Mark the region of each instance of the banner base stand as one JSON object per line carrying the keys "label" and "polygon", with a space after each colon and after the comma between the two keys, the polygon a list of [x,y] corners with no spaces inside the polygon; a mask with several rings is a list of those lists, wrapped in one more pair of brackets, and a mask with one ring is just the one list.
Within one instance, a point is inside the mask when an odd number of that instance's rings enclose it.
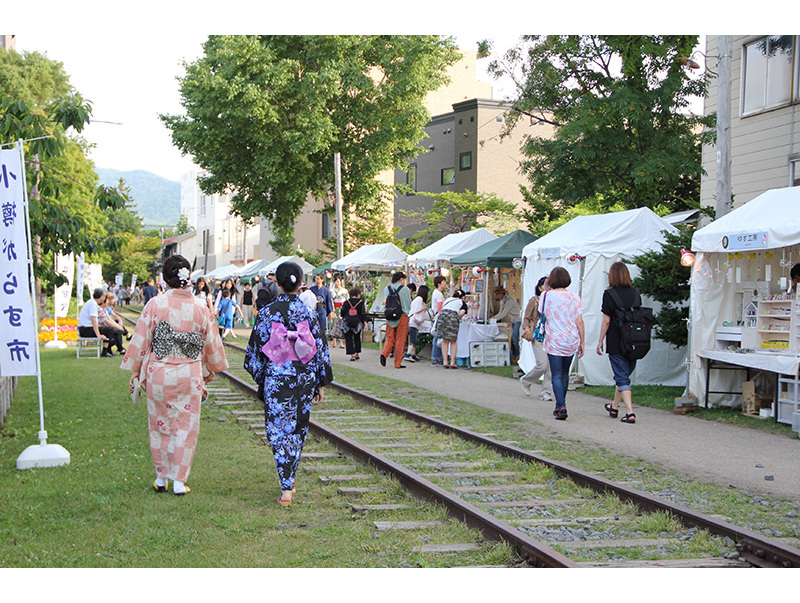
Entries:
{"label": "banner base stand", "polygon": [[70,464],[70,454],[66,449],[59,445],[46,443],[46,432],[39,432],[40,443],[26,448],[17,459],[16,466],[18,470],[22,470],[39,467],[44,468],[54,467],[66,465]]}
{"label": "banner base stand", "polygon": [[53,340],[45,343],[44,347],[50,349],[63,349],[67,347],[66,342],[59,340]]}

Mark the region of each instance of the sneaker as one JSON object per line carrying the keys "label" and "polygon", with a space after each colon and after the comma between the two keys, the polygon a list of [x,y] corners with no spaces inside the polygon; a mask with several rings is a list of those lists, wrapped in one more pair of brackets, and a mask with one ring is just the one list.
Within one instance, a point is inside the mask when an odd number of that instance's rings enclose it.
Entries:
{"label": "sneaker", "polygon": [[568,416],[566,407],[565,407],[558,409],[558,408],[553,411],[554,416],[556,420],[566,420]]}
{"label": "sneaker", "polygon": [[410,362],[416,362],[415,358],[412,356],[406,354],[405,356],[404,354],[403,360]]}
{"label": "sneaker", "polygon": [[525,396],[530,396],[531,394],[531,386],[521,383],[521,387],[522,391]]}
{"label": "sneaker", "polygon": [[433,361],[432,363],[431,361],[431,366],[443,366],[443,361]]}
{"label": "sneaker", "polygon": [[411,358],[414,362],[416,362],[420,361],[420,358],[415,355],[412,355]]}
{"label": "sneaker", "polygon": [[549,393],[543,392],[544,393],[540,393],[539,398],[540,399],[544,401],[552,401],[552,397]]}

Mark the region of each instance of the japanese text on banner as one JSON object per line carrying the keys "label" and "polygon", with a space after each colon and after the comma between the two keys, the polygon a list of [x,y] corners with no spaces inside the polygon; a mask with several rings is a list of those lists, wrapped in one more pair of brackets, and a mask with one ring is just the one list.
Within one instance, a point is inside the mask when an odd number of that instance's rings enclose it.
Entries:
{"label": "japanese text on banner", "polygon": [[36,347],[38,343],[30,288],[28,246],[26,227],[27,211],[24,200],[24,190],[25,182],[20,150],[16,148],[9,150],[0,150],[0,208],[2,215],[0,226],[0,287],[3,293],[0,300],[0,376],[24,376],[37,374]]}

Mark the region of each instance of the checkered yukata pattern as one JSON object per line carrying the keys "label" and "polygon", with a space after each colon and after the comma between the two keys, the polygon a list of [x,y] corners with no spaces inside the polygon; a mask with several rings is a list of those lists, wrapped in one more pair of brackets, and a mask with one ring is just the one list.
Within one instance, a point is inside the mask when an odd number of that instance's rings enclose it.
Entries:
{"label": "checkered yukata pattern", "polygon": [[[193,297],[189,290],[171,289],[165,294],[152,298],[143,310],[121,365],[122,369],[130,370],[144,378],[149,420],[149,434],[151,453],[158,477],[185,482],[189,476],[199,432],[203,377],[209,373],[227,369],[228,365],[215,319],[205,304]],[[200,332],[204,341],[203,351],[197,360],[170,356],[158,359],[152,351],[152,339],[155,328],[162,321],[167,321],[176,332]]]}

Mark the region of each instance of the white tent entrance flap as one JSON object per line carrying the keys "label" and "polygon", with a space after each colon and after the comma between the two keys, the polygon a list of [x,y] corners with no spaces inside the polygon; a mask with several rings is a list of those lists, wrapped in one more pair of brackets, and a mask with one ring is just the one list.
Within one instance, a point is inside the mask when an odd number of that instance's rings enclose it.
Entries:
{"label": "white tent entrance flap", "polygon": [[[789,299],[790,269],[800,259],[800,186],[770,190],[699,230],[693,235],[692,250],[697,254],[691,278],[690,369],[689,392],[703,402],[708,394],[709,405],[739,406],[746,367],[750,369],[752,379],[757,370],[768,370],[779,375],[796,376],[800,350],[800,338],[790,330],[800,327],[799,307]],[[760,315],[775,313],[773,306],[780,306],[790,313],[785,322],[792,325],[788,334],[770,333],[768,328],[778,320],[766,320]],[[731,366],[740,366],[742,370],[708,370],[709,360],[723,363],[722,357],[727,358]],[[779,403],[777,421],[791,422],[790,405]],[[778,340],[786,341],[786,348],[774,347]],[[775,383],[774,376],[766,382]]]}
{"label": "white tent entrance flap", "polygon": [[[613,375],[607,355],[597,355],[595,351],[602,321],[601,309],[603,292],[608,286],[608,272],[613,262],[629,260],[650,250],[660,251],[665,231],[674,233],[678,230],[646,207],[633,210],[600,215],[580,216],[526,246],[523,250],[525,265],[523,280],[523,310],[534,293],[538,280],[557,266],[565,267],[571,277],[571,286],[567,289],[581,296],[584,310],[583,316],[585,327],[585,353],[578,363],[578,370],[587,385],[614,385]],[[687,381],[686,366],[687,348],[678,348],[652,337],[650,351],[645,358],[639,360],[631,377],[634,385],[652,384],[685,386]],[[531,347],[526,342],[521,348],[520,367],[527,372],[536,364]],[[656,314],[660,305],[643,296],[643,305],[652,306]],[[628,264],[632,279],[638,275],[638,267]]]}

